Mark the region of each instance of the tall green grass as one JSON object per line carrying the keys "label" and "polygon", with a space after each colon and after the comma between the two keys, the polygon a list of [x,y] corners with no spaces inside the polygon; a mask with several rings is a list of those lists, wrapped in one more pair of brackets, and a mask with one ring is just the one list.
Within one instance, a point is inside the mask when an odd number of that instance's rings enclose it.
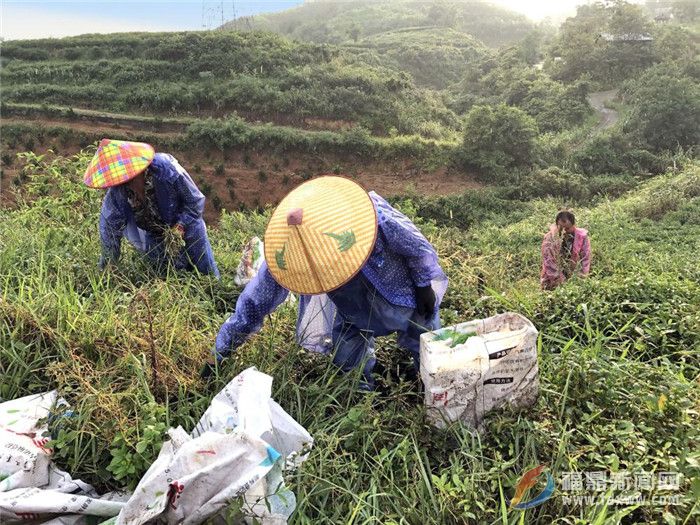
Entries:
{"label": "tall green grass", "polygon": [[[517,221],[475,221],[468,232],[441,217],[439,227],[428,214],[414,218],[436,246],[451,281],[442,314],[446,324],[514,309],[530,317],[539,328],[541,395],[537,405],[525,411],[499,410],[488,416],[486,433],[476,436],[458,424],[441,431],[427,425],[415,384],[389,378],[386,393],[357,394],[357,375],[340,376],[325,357],[306,353],[293,344],[294,307],[285,306],[270,318],[261,333],[240,349],[210,386],[199,383],[197,371],[211,349],[218,327],[234,306],[238,291],[231,282],[243,240],[264,230],[264,214],[226,214],[210,235],[223,277],[220,281],[188,274],[157,275],[128,247],[118,269],[100,273],[96,266],[99,249],[97,225],[101,193],[83,187],[79,181],[88,156],[65,159],[28,158],[23,196],[16,208],[0,211],[0,401],[57,387],[76,413],[53,423],[58,465],[104,489],[135,484],[157,454],[166,429],[179,424],[191,429],[217,391],[236,373],[252,364],[274,376],[273,395],[284,408],[313,434],[316,444],[308,461],[288,479],[299,500],[293,523],[695,523],[700,515],[697,504],[700,487],[698,422],[700,333],[700,272],[697,265],[700,225],[684,219],[681,211],[697,205],[697,166],[679,174],[658,177],[626,197],[576,211],[579,224],[591,230],[594,262],[591,278],[574,280],[551,294],[538,291],[539,242],[558,205],[554,200],[530,202],[528,217]],[[557,478],[566,471],[681,472],[680,506],[598,504],[580,508],[563,504],[561,488],[543,505],[527,511],[510,510],[507,503],[522,472],[545,463]],[[392,339],[380,340],[378,356],[387,365],[401,356]],[[660,190],[676,191],[677,203],[659,205]],[[485,281],[486,295],[480,297],[478,280]],[[416,208],[403,201],[403,209],[412,215]],[[654,219],[637,218],[652,209]]]}

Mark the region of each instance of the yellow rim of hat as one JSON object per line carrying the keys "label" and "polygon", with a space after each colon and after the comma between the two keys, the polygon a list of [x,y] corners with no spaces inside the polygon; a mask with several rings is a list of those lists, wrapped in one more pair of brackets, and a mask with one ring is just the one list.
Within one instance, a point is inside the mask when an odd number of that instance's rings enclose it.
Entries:
{"label": "yellow rim of hat", "polygon": [[291,191],[280,203],[273,213],[266,230],[264,242],[265,258],[272,276],[280,285],[293,292],[308,295],[324,293],[334,290],[346,283],[359,272],[366,262],[374,247],[377,235],[377,217],[374,205],[369,195],[360,185],[349,179],[337,176],[322,176],[306,182]]}

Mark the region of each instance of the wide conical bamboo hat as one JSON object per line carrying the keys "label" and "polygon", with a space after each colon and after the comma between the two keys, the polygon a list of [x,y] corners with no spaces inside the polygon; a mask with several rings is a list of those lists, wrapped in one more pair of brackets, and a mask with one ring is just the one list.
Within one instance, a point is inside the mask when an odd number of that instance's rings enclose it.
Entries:
{"label": "wide conical bamboo hat", "polygon": [[329,292],[348,282],[364,265],[373,249],[377,234],[377,218],[374,204],[366,191],[356,183],[344,177],[332,176],[322,176],[303,183],[288,194],[275,210],[268,224],[264,239],[265,257],[271,274],[279,284],[296,293],[309,295]]}

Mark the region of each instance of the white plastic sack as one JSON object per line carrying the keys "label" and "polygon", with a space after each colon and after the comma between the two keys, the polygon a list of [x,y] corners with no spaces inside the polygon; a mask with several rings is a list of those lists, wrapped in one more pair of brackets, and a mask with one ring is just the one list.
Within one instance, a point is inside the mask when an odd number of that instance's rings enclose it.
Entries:
{"label": "white plastic sack", "polygon": [[[257,237],[253,237],[245,244],[241,258],[234,277],[235,284],[243,288],[256,276],[265,260],[264,251],[264,243]],[[293,293],[289,293],[284,303],[292,305],[296,303],[296,297]]]}
{"label": "white plastic sack", "polygon": [[244,513],[265,525],[285,524],[295,507],[294,495],[284,487],[282,476],[282,464],[297,465],[306,458],[313,441],[309,433],[271,399],[272,378],[250,367],[237,376],[216,395],[190,437],[180,428],[169,431],[171,440],[165,443],[156,461],[144,476],[132,496],[116,520],[116,525],[139,525],[153,519],[174,523],[196,524],[215,516],[239,496],[244,496]]}
{"label": "white plastic sack", "polygon": [[[57,392],[52,392],[28,396],[0,404],[0,523],[15,523],[33,519],[35,523],[51,522],[56,523],[79,523],[86,515],[106,517],[115,516],[123,506],[123,502],[113,501],[111,497],[100,498],[91,486],[78,480],[73,480],[70,475],[56,468],[51,461],[52,451],[45,446],[49,440],[47,425],[40,421],[48,417],[51,409],[57,404]],[[61,515],[61,522],[55,515]]]}
{"label": "white plastic sack", "polygon": [[[517,313],[505,313],[482,320],[477,320],[423,334],[420,341],[421,377],[425,387],[425,403],[429,420],[438,427],[443,427],[450,422],[459,420],[478,430],[486,413],[505,404],[522,407],[534,404],[538,395],[537,330],[528,319]],[[475,334],[455,345],[461,334]]]}
{"label": "white plastic sack", "polygon": [[260,372],[253,366],[242,372],[226,385],[214,398],[192,433],[194,438],[207,431],[229,433],[235,428],[241,427],[247,432],[262,438],[277,450],[288,463],[288,467],[296,467],[307,458],[313,442],[311,435],[278,404],[271,397],[272,377]]}
{"label": "white plastic sack", "polygon": [[168,523],[198,524],[222,510],[235,498],[242,495],[269,472],[279,454],[263,441],[241,430],[236,430],[228,434],[205,432],[194,440],[181,428],[169,430],[171,439],[164,444],[158,457],[139,483],[133,495],[115,521],[117,525],[140,525],[157,518]]}
{"label": "white plastic sack", "polygon": [[248,284],[258,272],[264,260],[264,243],[257,237],[252,237],[244,247],[243,251],[234,279],[235,284],[242,287]]}
{"label": "white plastic sack", "polygon": [[285,487],[282,475],[282,467],[289,470],[297,467],[307,458],[313,443],[313,437],[277,403],[271,397],[272,377],[262,373],[252,367],[243,371],[230,382],[214,398],[192,433],[195,437],[207,431],[228,433],[237,428],[242,428],[266,441],[282,456],[284,464],[276,463],[269,474],[246,493],[244,510],[259,523],[266,525],[286,524],[296,506],[295,495]]}

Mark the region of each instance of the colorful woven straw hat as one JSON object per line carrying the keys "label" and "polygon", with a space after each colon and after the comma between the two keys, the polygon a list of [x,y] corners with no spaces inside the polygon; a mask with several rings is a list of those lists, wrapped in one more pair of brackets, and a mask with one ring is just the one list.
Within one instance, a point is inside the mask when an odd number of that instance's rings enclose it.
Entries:
{"label": "colorful woven straw hat", "polygon": [[151,145],[144,143],[106,139],[102,139],[95,154],[84,175],[84,181],[87,186],[94,188],[106,188],[122,184],[132,179],[144,171],[151,163],[155,154],[154,149]]}
{"label": "colorful woven straw hat", "polygon": [[265,257],[271,274],[280,285],[299,294],[317,294],[332,291],[349,281],[364,265],[373,249],[377,234],[377,215],[372,200],[363,188],[349,179],[333,176],[322,176],[304,183],[293,190],[283,199],[271,217],[265,234],[264,245]]}

